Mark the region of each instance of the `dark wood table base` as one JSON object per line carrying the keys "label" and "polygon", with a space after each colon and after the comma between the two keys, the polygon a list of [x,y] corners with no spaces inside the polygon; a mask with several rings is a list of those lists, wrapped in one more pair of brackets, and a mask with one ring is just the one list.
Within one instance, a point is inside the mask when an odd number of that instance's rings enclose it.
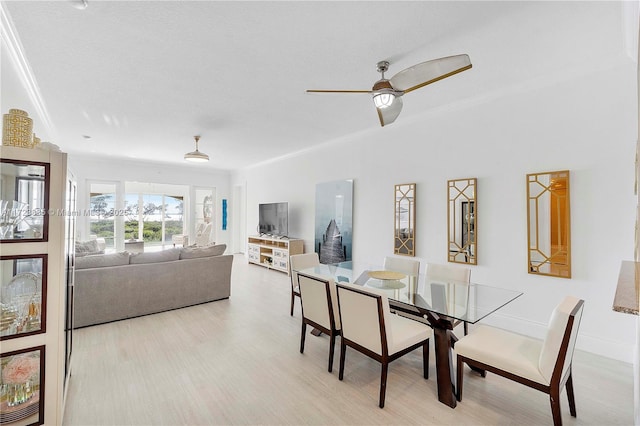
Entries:
{"label": "dark wood table base", "polygon": [[430,323],[433,327],[434,335],[434,345],[436,361],[437,384],[439,401],[452,408],[456,408],[457,400],[455,390],[455,380],[452,359],[452,348],[453,344],[457,339],[453,333],[453,322],[447,318],[441,317],[436,314],[426,311],[425,315]]}

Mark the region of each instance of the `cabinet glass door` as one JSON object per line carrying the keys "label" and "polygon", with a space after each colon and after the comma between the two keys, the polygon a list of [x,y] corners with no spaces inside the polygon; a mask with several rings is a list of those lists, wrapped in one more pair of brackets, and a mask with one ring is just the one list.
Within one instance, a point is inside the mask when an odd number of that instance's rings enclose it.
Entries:
{"label": "cabinet glass door", "polygon": [[[66,280],[65,295],[65,378],[69,375],[73,338],[73,332],[74,289],[75,247],[76,217],[74,214],[67,214],[65,217],[65,273]],[[76,207],[77,187],[73,179],[68,178],[66,192],[65,207],[68,212],[75,212]],[[66,387],[67,381],[63,380],[63,387]]]}
{"label": "cabinet glass door", "polygon": [[46,213],[48,208],[49,176],[49,164],[45,163],[28,162],[9,159],[1,159],[0,164],[0,241],[4,243],[15,242],[48,241],[48,221],[49,217]]}

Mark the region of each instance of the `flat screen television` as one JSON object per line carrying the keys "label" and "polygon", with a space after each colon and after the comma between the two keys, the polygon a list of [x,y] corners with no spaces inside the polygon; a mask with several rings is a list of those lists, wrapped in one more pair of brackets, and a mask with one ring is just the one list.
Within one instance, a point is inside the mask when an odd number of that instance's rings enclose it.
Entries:
{"label": "flat screen television", "polygon": [[279,202],[277,203],[269,203],[259,204],[259,233],[264,234],[281,237],[286,237],[288,234],[288,202]]}

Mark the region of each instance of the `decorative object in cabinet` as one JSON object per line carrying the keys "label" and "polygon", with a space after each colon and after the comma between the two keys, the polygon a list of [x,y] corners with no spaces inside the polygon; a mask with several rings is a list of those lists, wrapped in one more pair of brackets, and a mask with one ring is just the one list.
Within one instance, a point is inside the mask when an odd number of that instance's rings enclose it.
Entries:
{"label": "decorative object in cabinet", "polygon": [[0,401],[0,425],[18,422],[22,424],[39,425],[44,423],[45,346],[39,346],[5,353],[0,356],[0,366],[2,371],[0,375],[0,387],[2,387],[2,397]]}
{"label": "decorative object in cabinet", "polygon": [[47,295],[46,274],[42,272],[47,270],[47,254],[34,255],[0,256],[0,308],[1,312],[0,325],[0,340],[2,340],[46,332],[46,305]]}

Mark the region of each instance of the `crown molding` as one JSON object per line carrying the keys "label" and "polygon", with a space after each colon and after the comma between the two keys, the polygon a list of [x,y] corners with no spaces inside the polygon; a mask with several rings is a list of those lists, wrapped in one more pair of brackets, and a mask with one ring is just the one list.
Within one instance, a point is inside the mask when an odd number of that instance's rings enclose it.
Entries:
{"label": "crown molding", "polygon": [[40,124],[46,128],[49,135],[55,135],[55,129],[50,118],[47,108],[40,92],[37,82],[24,52],[24,50],[10,15],[3,2],[0,2],[0,37],[7,51],[9,57],[8,60],[13,64],[26,92],[40,119]]}

